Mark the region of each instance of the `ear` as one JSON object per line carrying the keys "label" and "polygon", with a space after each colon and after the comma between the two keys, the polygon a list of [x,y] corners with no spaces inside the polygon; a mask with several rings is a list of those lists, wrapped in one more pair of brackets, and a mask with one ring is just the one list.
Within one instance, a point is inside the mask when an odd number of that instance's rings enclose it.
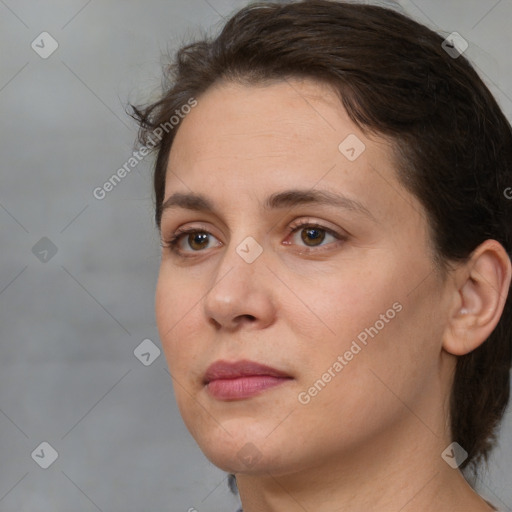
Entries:
{"label": "ear", "polygon": [[503,246],[495,240],[486,240],[473,251],[469,260],[455,270],[455,288],[453,292],[452,311],[448,319],[449,323],[443,335],[443,348],[448,352],[454,355],[464,355],[478,348],[489,336],[495,328],[499,321],[505,305],[511,281],[511,261]]}

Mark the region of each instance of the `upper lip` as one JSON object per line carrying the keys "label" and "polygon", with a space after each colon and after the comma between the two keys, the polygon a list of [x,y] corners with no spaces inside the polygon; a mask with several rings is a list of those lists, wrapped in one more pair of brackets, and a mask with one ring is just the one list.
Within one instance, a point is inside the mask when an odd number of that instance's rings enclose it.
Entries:
{"label": "upper lip", "polygon": [[204,376],[204,384],[206,384],[213,380],[220,379],[232,379],[247,376],[258,376],[262,375],[278,377],[283,377],[292,378],[284,372],[268,366],[249,360],[242,360],[231,362],[220,360],[218,360],[208,367]]}

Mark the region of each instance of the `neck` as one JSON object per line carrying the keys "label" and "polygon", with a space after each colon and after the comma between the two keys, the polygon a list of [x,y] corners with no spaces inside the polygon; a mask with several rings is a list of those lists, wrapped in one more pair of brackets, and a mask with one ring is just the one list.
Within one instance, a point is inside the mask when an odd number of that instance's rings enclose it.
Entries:
{"label": "neck", "polygon": [[468,484],[460,471],[449,466],[440,455],[450,443],[448,431],[439,436],[416,417],[408,412],[406,420],[389,429],[379,438],[375,438],[350,451],[322,458],[322,464],[306,464],[298,470],[273,475],[271,470],[257,474],[237,474],[237,481],[244,512],[324,512],[336,510],[346,512],[364,512],[371,510],[382,512],[430,512],[434,510],[441,512],[463,511],[468,512],[489,512],[493,510]]}

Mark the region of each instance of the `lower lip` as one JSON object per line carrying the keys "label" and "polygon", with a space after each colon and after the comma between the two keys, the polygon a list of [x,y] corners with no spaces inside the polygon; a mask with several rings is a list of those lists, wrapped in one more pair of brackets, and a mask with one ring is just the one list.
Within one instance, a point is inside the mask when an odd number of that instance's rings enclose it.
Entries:
{"label": "lower lip", "polygon": [[206,386],[209,393],[215,398],[223,400],[248,398],[258,394],[266,390],[284,383],[291,378],[276,377],[263,375],[261,376],[249,376],[231,379],[219,379],[211,381]]}

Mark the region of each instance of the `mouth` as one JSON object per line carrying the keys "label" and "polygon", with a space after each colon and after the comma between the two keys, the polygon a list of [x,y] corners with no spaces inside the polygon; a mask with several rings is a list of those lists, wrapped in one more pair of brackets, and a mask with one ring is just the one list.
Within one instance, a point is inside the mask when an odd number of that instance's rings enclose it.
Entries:
{"label": "mouth", "polygon": [[242,360],[236,362],[218,361],[211,365],[207,370],[204,377],[203,382],[209,394],[213,397],[220,400],[236,400],[248,398],[259,394],[266,390],[270,389],[285,383],[294,378],[280,370],[248,360]]}

